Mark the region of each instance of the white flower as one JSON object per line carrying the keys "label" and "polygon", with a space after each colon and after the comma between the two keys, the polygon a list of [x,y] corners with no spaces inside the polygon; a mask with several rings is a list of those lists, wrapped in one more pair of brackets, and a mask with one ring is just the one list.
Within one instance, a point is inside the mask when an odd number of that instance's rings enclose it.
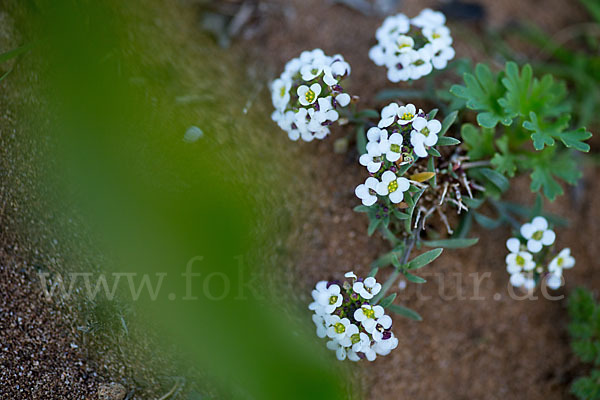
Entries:
{"label": "white flower", "polygon": [[345,347],[351,347],[352,351],[356,352],[361,352],[365,347],[370,345],[371,341],[369,335],[363,332],[359,332],[359,328],[353,325],[348,328],[348,334],[340,343]]}
{"label": "white flower", "polygon": [[526,290],[530,290],[529,291],[534,289],[536,284],[534,279],[530,277],[528,278],[526,278],[524,283],[523,286]]}
{"label": "white flower", "polygon": [[318,337],[321,338],[325,338],[327,335],[327,328],[325,319],[323,315],[315,314],[313,314],[312,318],[314,323],[315,323],[317,329],[316,332]]}
{"label": "white flower", "polygon": [[416,117],[417,113],[416,107],[412,104],[408,104],[405,106],[398,107],[397,111],[397,115],[399,118],[398,123],[401,125],[405,125],[410,123],[414,121]]}
{"label": "white flower", "polygon": [[380,45],[375,45],[377,46],[372,47],[369,52],[369,58],[378,66],[382,66],[386,65],[387,59],[387,54],[384,47]]}
{"label": "white flower", "polygon": [[431,62],[434,68],[439,69],[445,69],[449,61],[455,57],[455,51],[452,46],[446,45],[442,45],[433,43],[432,50]]}
{"label": "white flower", "polygon": [[440,122],[434,119],[429,121],[422,117],[416,117],[412,124],[413,130],[411,133],[411,143],[413,146],[416,155],[420,157],[427,157],[427,152],[425,146],[432,146],[436,144],[438,140],[437,132],[440,132],[442,126]]}
{"label": "white flower", "polygon": [[507,266],[507,270],[509,274],[514,274],[523,271],[531,271],[536,268],[536,264],[533,260],[533,256],[529,252],[523,251],[508,254],[505,259]]}
{"label": "white flower", "polygon": [[365,184],[361,184],[356,187],[355,192],[356,196],[362,200],[363,205],[367,206],[371,206],[377,202],[377,193],[376,188],[380,182],[374,177],[370,177],[366,179]]}
{"label": "white flower", "polygon": [[387,315],[384,315],[377,319],[375,326],[371,333],[373,337],[373,339],[377,342],[384,340],[383,332],[391,327],[392,321],[391,317]]}
{"label": "white flower", "polygon": [[272,96],[272,101],[275,108],[282,111],[286,109],[290,100],[290,91],[292,84],[291,79],[284,79],[280,78],[275,80],[274,80],[271,86]]}
{"label": "white flower", "polygon": [[319,291],[317,299],[318,303],[326,314],[330,314],[338,307],[342,304],[343,298],[340,287],[335,284],[333,284],[321,291]]}
{"label": "white flower", "polygon": [[352,271],[348,271],[350,272],[345,273],[344,277],[346,278],[350,278],[356,280],[357,278],[356,274]]}
{"label": "white flower", "polygon": [[[385,129],[381,129],[377,127],[371,127],[367,132],[367,138],[369,142],[373,142],[378,143],[380,142],[383,135],[387,135],[387,131]],[[394,115],[396,115],[396,112],[394,112]]]}
{"label": "white flower", "polygon": [[315,79],[320,76],[323,72],[325,66],[322,60],[315,60],[312,64],[303,66],[300,71],[302,79],[307,82],[309,82]]}
{"label": "white flower", "polygon": [[387,160],[391,162],[395,162],[400,159],[402,151],[403,136],[397,132],[392,134],[388,139],[387,136],[387,132],[382,139],[379,145],[379,152],[384,153]]}
{"label": "white flower", "polygon": [[384,315],[384,311],[383,307],[377,305],[373,306],[364,304],[358,309],[354,313],[354,319],[359,322],[360,322],[367,332],[371,333],[375,327],[378,319]]}
{"label": "white flower", "polygon": [[306,106],[310,105],[316,102],[322,90],[321,86],[317,83],[310,86],[310,88],[306,85],[302,85],[297,89],[297,93],[299,97],[299,101],[301,105]]}
{"label": "white flower", "polygon": [[391,82],[396,83],[402,81],[408,81],[411,77],[413,75],[410,55],[407,53],[400,56],[394,59],[389,59],[387,76]]}
{"label": "white flower", "polygon": [[372,347],[369,343],[368,345],[364,346],[362,351],[365,355],[367,360],[372,362],[373,361],[376,359],[377,355],[377,354],[374,348],[375,348],[375,343]]}
{"label": "white flower", "polygon": [[347,349],[341,345],[338,341],[334,340],[332,340],[327,342],[327,348],[331,350],[336,352],[336,356],[338,360],[342,361],[346,359],[347,355]]}
{"label": "white flower", "polygon": [[409,36],[404,35],[400,35],[396,40],[396,47],[395,52],[399,54],[406,53],[412,50],[414,50],[413,49],[415,43],[413,38]]}
{"label": "white flower", "polygon": [[313,302],[309,304],[308,308],[316,313],[320,315],[325,313],[324,307],[319,303],[319,298],[322,293],[327,293],[327,287],[328,281],[321,281],[316,284],[316,288],[312,290],[311,294],[313,298]]}
{"label": "white flower", "polygon": [[377,40],[381,43],[385,43],[391,39],[389,38],[399,35],[407,33],[410,29],[410,21],[406,15],[402,14],[398,14],[396,15],[387,17],[384,21],[382,25],[378,28],[376,32],[376,36]]}
{"label": "white flower", "polygon": [[520,243],[519,239],[515,238],[509,238],[506,243],[506,245],[508,249],[511,253],[518,253],[520,250]]}
{"label": "white flower", "polygon": [[572,268],[575,264],[575,259],[571,256],[569,248],[565,248],[555,257],[551,261],[547,269],[552,273],[562,273],[562,269],[568,269]]}
{"label": "white flower", "polygon": [[341,318],[337,315],[328,315],[324,317],[328,326],[327,329],[327,336],[339,342],[348,334],[348,327],[353,326],[348,318]]}
{"label": "white flower", "polygon": [[335,98],[336,103],[340,106],[343,107],[345,107],[350,104],[351,98],[349,94],[345,93],[340,93],[342,94],[338,94]]}
{"label": "white flower", "polygon": [[520,287],[524,285],[526,279],[523,273],[520,272],[518,273],[511,274],[510,278],[510,282],[512,286],[516,287]]}
{"label": "white flower", "polygon": [[[378,124],[378,128],[385,128],[393,124],[398,116],[400,107],[396,103],[392,103],[382,109],[381,114],[381,119]],[[414,110],[414,105],[413,108]]]}
{"label": "white flower", "polygon": [[404,194],[409,188],[411,186],[407,178],[401,177],[397,177],[395,173],[391,171],[385,171],[382,175],[382,181],[377,184],[376,191],[378,195],[384,196],[388,196],[391,202],[396,204],[401,202],[403,200]]}
{"label": "white flower", "polygon": [[410,20],[410,23],[416,26],[422,28],[431,27],[435,27],[446,24],[446,19],[443,13],[427,8],[421,11],[419,15]]}
{"label": "white flower", "polygon": [[426,46],[417,50],[413,50],[407,53],[408,58],[409,57],[411,69],[410,70],[410,79],[416,80],[431,73],[433,68],[432,67],[431,60],[433,55],[431,47]]}
{"label": "white flower", "polygon": [[555,234],[552,230],[548,229],[548,224],[546,219],[540,216],[534,218],[531,222],[523,225],[520,230],[521,235],[527,240],[527,247],[530,252],[535,253],[539,252],[543,246],[549,246],[553,244],[555,240]]}
{"label": "white flower", "polygon": [[334,122],[338,120],[339,116],[338,112],[333,109],[332,102],[332,96],[327,97],[318,99],[319,110],[312,108],[308,110],[308,114],[310,118],[310,121],[308,125],[308,129],[312,132],[316,133],[325,131],[327,135],[329,132],[329,127],[322,125],[329,121]]}
{"label": "white flower", "polygon": [[367,300],[372,298],[380,292],[381,288],[381,284],[377,282],[374,277],[368,277],[362,282],[355,282],[353,285],[353,290],[362,297]]}
{"label": "white flower", "polygon": [[443,25],[433,26],[424,27],[422,31],[424,36],[428,39],[431,44],[442,46],[446,47],[451,45],[453,40],[450,34],[450,29]]}
{"label": "white flower", "polygon": [[367,153],[360,156],[359,161],[360,164],[367,167],[368,171],[372,173],[378,172],[382,165],[382,153],[380,149],[379,144],[374,142],[369,142],[366,147]]}
{"label": "white flower", "polygon": [[547,275],[546,280],[546,285],[550,288],[554,290],[558,289],[562,284],[562,275],[558,275],[553,273],[551,273]]}
{"label": "white flower", "polygon": [[373,346],[373,350],[378,354],[383,356],[387,355],[394,349],[398,346],[398,341],[396,337],[391,333],[390,337],[386,339],[375,342]]}

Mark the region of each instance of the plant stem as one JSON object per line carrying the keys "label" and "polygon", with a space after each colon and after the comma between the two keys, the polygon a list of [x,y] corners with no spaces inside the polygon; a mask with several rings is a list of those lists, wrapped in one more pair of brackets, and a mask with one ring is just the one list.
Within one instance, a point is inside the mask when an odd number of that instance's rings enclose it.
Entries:
{"label": "plant stem", "polygon": [[[420,232],[423,227],[423,221],[421,221],[418,226],[418,227],[413,230],[410,238],[405,240],[405,248],[401,259],[400,260],[400,267],[401,267],[407,264],[412,250],[418,239]],[[392,286],[397,278],[401,273],[399,267],[395,267],[394,270],[388,279],[384,283],[381,290],[373,299],[373,304],[377,304],[386,294]]]}
{"label": "plant stem", "polygon": [[486,167],[491,165],[491,162],[488,160],[483,160],[481,161],[467,162],[460,165],[463,170],[471,168]]}

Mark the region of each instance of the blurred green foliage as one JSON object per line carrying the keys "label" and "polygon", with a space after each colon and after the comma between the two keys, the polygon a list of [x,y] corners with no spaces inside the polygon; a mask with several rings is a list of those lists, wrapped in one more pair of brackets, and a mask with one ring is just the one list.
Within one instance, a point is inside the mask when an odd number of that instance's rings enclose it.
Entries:
{"label": "blurred green foliage", "polygon": [[[80,210],[90,231],[115,263],[106,270],[144,274],[167,274],[156,301],[142,296],[136,305],[152,316],[152,325],[169,341],[184,350],[182,357],[205,372],[225,398],[256,399],[348,399],[340,372],[344,369],[321,355],[328,351],[314,341],[313,325],[307,315],[286,315],[290,298],[272,298],[265,282],[252,277],[276,276],[281,273],[265,259],[271,250],[262,247],[277,240],[279,217],[273,205],[282,200],[277,194],[277,160],[270,159],[264,149],[270,139],[264,132],[263,121],[243,112],[255,88],[239,69],[241,60],[228,61],[226,54],[206,43],[180,49],[179,34],[168,31],[179,23],[167,9],[169,2],[106,2],[62,0],[50,3],[29,0],[25,17],[39,46],[30,54],[39,62],[40,94],[49,110],[28,110],[30,118],[50,119],[49,129],[39,135],[52,137],[54,152],[46,155],[51,161],[54,190],[61,194],[59,201]],[[182,276],[189,261],[199,256],[204,258],[192,264],[195,300],[180,300],[186,294],[186,281]],[[206,135],[193,143],[182,140],[189,125],[199,125]],[[217,302],[207,293],[229,293]],[[260,132],[259,143],[252,132]]]}
{"label": "blurred green foliage", "polygon": [[569,297],[569,314],[571,318],[571,322],[569,325],[569,330],[571,337],[571,344],[573,351],[580,359],[583,362],[592,364],[594,369],[590,372],[589,376],[580,377],[574,381],[571,387],[571,392],[580,399],[585,400],[596,400],[600,398],[600,306],[594,299],[592,293],[582,288],[577,288]]}

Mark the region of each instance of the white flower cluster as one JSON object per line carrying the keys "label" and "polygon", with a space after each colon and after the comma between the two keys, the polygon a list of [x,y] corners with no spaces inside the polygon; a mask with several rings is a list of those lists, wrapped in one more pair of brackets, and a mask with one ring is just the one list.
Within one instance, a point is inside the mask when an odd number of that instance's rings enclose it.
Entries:
{"label": "white flower cluster", "polygon": [[347,358],[352,361],[363,359],[374,361],[378,355],[385,356],[398,346],[398,340],[391,331],[392,318],[384,313],[383,307],[370,304],[370,300],[381,291],[381,285],[372,277],[360,280],[353,272],[349,272],[344,275],[351,281],[337,282],[320,281],[312,292],[313,302],[309,305],[309,309],[314,311],[313,320],[316,326],[317,337],[328,338],[327,347],[336,352],[337,359],[342,360]]}
{"label": "white flower cluster", "polygon": [[360,157],[359,161],[361,165],[365,166],[371,175],[364,183],[356,187],[355,193],[365,206],[371,206],[377,202],[377,196],[386,197],[394,204],[400,203],[410,186],[408,179],[398,176],[399,166],[413,162],[415,157],[428,157],[427,148],[435,145],[438,141],[438,134],[443,126],[438,120],[430,118],[421,110],[417,111],[416,107],[412,104],[402,106],[392,103],[382,109],[381,118],[377,127],[373,127],[367,131],[368,142],[366,148],[367,152]]}
{"label": "white flower cluster", "polygon": [[290,139],[295,141],[300,138],[308,142],[314,139],[324,139],[330,132],[329,126],[339,119],[338,108],[349,106],[351,99],[350,95],[345,92],[339,83],[350,74],[350,66],[341,55],[327,56],[320,48],[310,51],[305,51],[300,56],[289,61],[280,77],[271,83],[272,100],[275,110],[272,115],[272,119],[287,133]]}
{"label": "white flower cluster", "polygon": [[388,70],[388,79],[393,82],[416,80],[431,73],[433,69],[444,69],[455,54],[452,44],[453,40],[450,34],[450,30],[445,25],[446,18],[443,13],[424,8],[417,17],[410,19],[404,14],[387,17],[381,27],[377,29],[376,36],[378,43],[369,51],[369,56],[377,66],[386,66]]}
{"label": "white flower cluster", "polygon": [[516,287],[522,287],[528,290],[533,290],[540,278],[545,276],[547,286],[552,289],[558,289],[562,284],[562,270],[574,267],[575,259],[571,256],[569,248],[565,248],[548,263],[547,272],[544,267],[548,254],[547,248],[555,243],[555,233],[549,227],[547,220],[540,216],[536,216],[532,221],[521,226],[519,239],[515,237],[507,240],[506,246],[510,252],[506,257],[507,270],[510,275],[510,283]]}

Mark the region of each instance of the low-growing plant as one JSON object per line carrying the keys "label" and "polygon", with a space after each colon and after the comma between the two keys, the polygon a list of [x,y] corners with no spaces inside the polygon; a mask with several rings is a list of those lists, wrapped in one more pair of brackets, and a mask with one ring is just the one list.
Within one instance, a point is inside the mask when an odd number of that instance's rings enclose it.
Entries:
{"label": "low-growing plant", "polygon": [[[376,355],[385,355],[398,344],[383,309],[417,320],[422,318],[414,311],[394,303],[397,293],[388,293],[400,276],[416,284],[426,283],[417,272],[438,258],[445,249],[465,248],[474,245],[479,239],[467,237],[473,219],[485,227],[494,228],[507,221],[519,233],[506,243],[511,253],[506,258],[512,285],[531,290],[543,279],[552,290],[562,286],[562,271],[575,265],[569,249],[564,249],[550,261],[555,235],[548,222],[563,222],[542,212],[543,199],[539,194],[533,209],[502,201],[500,196],[510,188],[510,179],[527,172],[531,177],[531,189],[551,200],[564,193],[558,179],[574,184],[582,174],[572,156],[574,151],[587,152],[590,146],[584,142],[592,135],[584,128],[571,126],[570,102],[566,101],[566,86],[549,75],[537,78],[528,64],[521,68],[509,61],[503,70],[494,73],[486,64],[478,64],[472,72],[468,63],[460,63],[465,84],[436,90],[431,70],[445,68],[454,54],[452,39],[443,14],[426,9],[412,20],[401,14],[387,18],[377,32],[378,43],[368,54],[375,64],[387,66],[389,81],[414,80],[426,76],[426,90],[412,90],[413,96],[442,106],[446,115],[438,119],[438,109],[426,111],[410,103],[392,102],[380,110],[350,108],[331,111],[332,119],[316,118],[322,111],[321,102],[336,105],[336,96],[347,96],[337,80],[348,76],[350,69],[341,56],[323,58],[319,49],[290,62],[281,78],[272,85],[273,103],[277,110],[273,117],[292,138],[304,137],[302,125],[309,129],[308,139],[326,137],[332,121],[343,120],[354,124],[359,161],[370,175],[354,189],[362,204],[354,210],[368,215],[368,236],[380,231],[392,248],[373,262],[369,276],[363,280],[350,273],[353,282],[323,281],[316,284],[311,305],[318,336],[331,338],[327,346],[341,359],[375,359]],[[495,219],[476,211],[487,200],[500,215]],[[406,92],[401,89],[387,89],[378,94],[377,99],[389,99]],[[391,273],[382,284],[377,281],[377,275],[389,268]],[[338,74],[330,75],[336,62],[345,63]],[[362,309],[369,310],[363,319],[355,318]],[[282,124],[284,112],[294,123]],[[534,219],[521,227],[520,218]],[[417,256],[412,253],[430,247]]]}
{"label": "low-growing plant", "polygon": [[571,347],[576,356],[583,362],[593,365],[589,375],[577,378],[572,384],[571,391],[576,397],[582,400],[596,400],[600,399],[600,305],[595,301],[591,292],[582,288],[577,288],[569,297],[568,309],[571,320],[569,327],[569,331],[571,338]]}

